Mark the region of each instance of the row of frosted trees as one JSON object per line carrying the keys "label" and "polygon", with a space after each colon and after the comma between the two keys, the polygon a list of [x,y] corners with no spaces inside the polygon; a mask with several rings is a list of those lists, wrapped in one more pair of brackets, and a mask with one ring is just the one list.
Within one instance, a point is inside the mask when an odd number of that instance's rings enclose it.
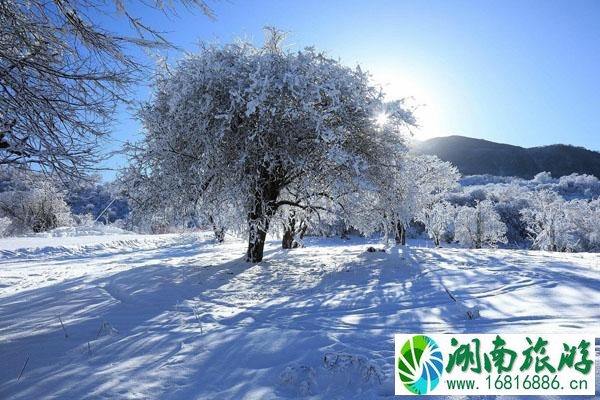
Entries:
{"label": "row of frosted trees", "polygon": [[[507,241],[507,227],[493,202],[486,200],[467,206],[457,206],[445,201],[449,193],[457,188],[459,175],[453,166],[434,157],[414,154],[408,149],[408,139],[416,122],[411,112],[402,101],[386,102],[381,91],[370,83],[369,75],[359,67],[352,69],[310,48],[293,53],[281,50],[281,33],[272,29],[263,47],[240,42],[223,46],[204,45],[197,54],[189,55],[174,66],[164,68],[157,75],[152,98],[138,111],[145,130],[143,140],[127,147],[130,163],[119,179],[139,222],[159,216],[165,224],[194,222],[213,227],[217,240],[222,240],[226,231],[246,235],[248,239],[247,261],[261,262],[267,233],[279,231],[284,249],[297,246],[306,232],[317,232],[334,225],[354,229],[365,235],[382,232],[386,240],[392,237],[398,243],[405,244],[407,228],[413,223],[420,222],[437,245],[449,238],[475,248]],[[531,207],[518,215],[534,239],[534,247],[555,250],[569,249],[555,237],[565,227],[554,229],[545,220],[545,206],[536,211]],[[597,207],[589,205],[590,212],[596,216]]]}
{"label": "row of frosted trees", "polygon": [[359,68],[350,69],[310,48],[292,54],[281,49],[281,33],[272,30],[262,48],[241,42],[224,46],[203,46],[197,55],[189,55],[172,68],[165,68],[155,81],[153,98],[139,112],[145,131],[144,140],[129,147],[130,165],[122,175],[124,189],[141,216],[169,208],[174,216],[192,215],[212,225],[218,234],[228,229],[248,236],[247,260],[253,262],[261,261],[267,233],[276,225],[284,227],[283,245],[290,248],[308,228],[339,221],[366,234],[381,230],[404,241],[406,227],[421,209],[432,204],[447,191],[456,186],[458,175],[455,168],[433,157],[408,154],[407,139],[416,120],[401,101],[385,102],[381,91],[369,83],[369,75]]}

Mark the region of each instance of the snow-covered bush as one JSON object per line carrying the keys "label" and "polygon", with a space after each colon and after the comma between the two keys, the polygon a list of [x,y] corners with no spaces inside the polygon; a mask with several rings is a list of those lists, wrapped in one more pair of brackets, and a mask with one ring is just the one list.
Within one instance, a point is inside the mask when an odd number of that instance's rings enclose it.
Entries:
{"label": "snow-covered bush", "polygon": [[564,198],[592,198],[600,195],[600,180],[594,176],[583,174],[574,174],[560,177],[558,180],[557,190]]}
{"label": "snow-covered bush", "polygon": [[64,193],[58,189],[50,180],[38,180],[34,182],[35,186],[28,190],[10,191],[0,193],[0,210],[4,216],[9,218],[12,222],[10,228],[11,233],[42,232],[62,226],[68,225],[72,223],[72,217],[70,209],[64,199]]}
{"label": "snow-covered bush", "polygon": [[193,219],[185,209],[179,209],[176,207],[166,206],[163,208],[152,209],[146,208],[134,208],[129,215],[125,225],[126,229],[135,230],[139,232],[154,234],[159,234],[179,232],[183,230],[190,224]]}
{"label": "snow-covered bush", "polygon": [[470,193],[474,190],[479,190],[485,193],[493,192],[503,187],[512,186],[519,187],[530,192],[545,190],[552,191],[559,194],[566,199],[586,199],[590,200],[600,196],[600,180],[592,175],[580,174],[575,173],[557,178],[553,178],[549,172],[541,172],[530,180],[512,177],[498,177],[483,175],[468,176],[461,179],[461,184],[463,188],[462,195],[457,196],[457,200],[465,202],[464,197],[468,193],[470,198],[476,197]]}
{"label": "snow-covered bush", "polygon": [[477,204],[473,207],[464,206],[459,208],[457,214],[455,222],[455,240],[469,247],[480,248],[485,244],[492,245],[499,243],[506,243],[506,227],[502,222],[499,215],[495,210],[492,202],[488,200],[475,203]]}
{"label": "snow-covered bush", "polygon": [[483,186],[472,186],[462,187],[460,191],[457,191],[450,193],[446,196],[446,200],[452,204],[458,206],[468,206],[473,207],[476,203],[487,199],[490,189],[493,185],[487,185]]}
{"label": "snow-covered bush", "polygon": [[88,214],[78,214],[80,215],[73,214],[72,217],[73,221],[76,226],[93,226],[95,222],[95,218],[92,214],[86,213]]}
{"label": "snow-covered bush", "polygon": [[545,171],[537,174],[533,177],[532,181],[536,183],[543,184],[556,183],[556,180],[552,178],[552,176],[550,172]]}

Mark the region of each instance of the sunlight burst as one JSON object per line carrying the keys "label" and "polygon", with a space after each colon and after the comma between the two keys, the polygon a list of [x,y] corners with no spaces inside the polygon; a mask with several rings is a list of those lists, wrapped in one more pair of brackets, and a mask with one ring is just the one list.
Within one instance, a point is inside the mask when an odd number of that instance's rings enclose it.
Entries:
{"label": "sunlight burst", "polygon": [[386,113],[382,112],[376,118],[376,122],[379,127],[381,127],[385,125],[386,124],[388,120],[388,116]]}

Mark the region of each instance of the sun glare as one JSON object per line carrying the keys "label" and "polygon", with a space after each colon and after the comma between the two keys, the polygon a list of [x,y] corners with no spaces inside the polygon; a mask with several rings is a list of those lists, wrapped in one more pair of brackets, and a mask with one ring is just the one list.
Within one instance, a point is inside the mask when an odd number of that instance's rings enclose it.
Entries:
{"label": "sun glare", "polygon": [[388,119],[388,117],[386,113],[383,112],[378,115],[377,114],[376,121],[377,125],[381,127],[387,123]]}
{"label": "sun glare", "polygon": [[[444,136],[449,134],[448,129],[442,122],[441,94],[437,93],[430,87],[423,83],[426,79],[416,73],[408,73],[408,71],[400,71],[385,70],[378,68],[373,68],[373,75],[375,83],[381,85],[388,101],[400,99],[405,99],[407,107],[412,108],[417,121],[418,127],[412,130],[416,140],[424,140],[438,136]],[[377,125],[383,126],[387,120],[387,116],[383,113],[376,117]]]}

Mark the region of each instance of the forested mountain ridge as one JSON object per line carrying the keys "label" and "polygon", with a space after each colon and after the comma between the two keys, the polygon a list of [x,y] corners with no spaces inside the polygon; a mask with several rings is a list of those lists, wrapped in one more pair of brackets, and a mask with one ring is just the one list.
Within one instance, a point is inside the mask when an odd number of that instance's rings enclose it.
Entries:
{"label": "forested mountain ridge", "polygon": [[501,176],[515,176],[529,179],[538,173],[544,171],[551,172],[552,176],[558,177],[575,173],[593,175],[600,178],[600,153],[580,147],[558,144],[529,148],[461,136],[447,136],[434,138],[415,143],[415,151],[419,153],[436,155],[443,160],[453,163],[463,175],[472,175],[487,174]]}

